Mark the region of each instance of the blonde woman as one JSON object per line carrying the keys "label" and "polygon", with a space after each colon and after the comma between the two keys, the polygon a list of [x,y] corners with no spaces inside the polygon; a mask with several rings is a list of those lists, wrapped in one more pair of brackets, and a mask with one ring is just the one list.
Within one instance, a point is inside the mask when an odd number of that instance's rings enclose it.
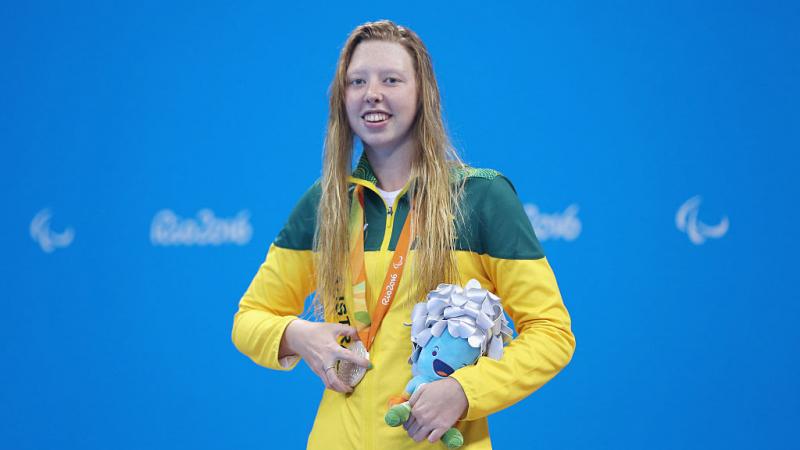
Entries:
{"label": "blonde woman", "polygon": [[[428,51],[414,31],[387,21],[362,24],[350,33],[340,55],[332,84],[322,177],[300,199],[241,301],[234,319],[233,340],[238,349],[263,367],[289,371],[302,358],[326,386],[308,442],[309,449],[366,449],[429,448],[423,441],[435,442],[454,424],[464,433],[464,449],[491,449],[486,417],[526,397],[556,375],[571,359],[575,346],[570,320],[551,270],[511,183],[496,171],[465,166],[451,147],[443,125],[438,88]],[[408,323],[412,307],[441,282],[464,284],[473,277],[500,297],[518,332],[499,362],[482,356],[475,365],[456,370],[451,376],[419,388],[411,399],[412,413],[404,429],[387,427],[383,420],[389,398],[401,392],[412,375],[408,359],[411,349]],[[337,372],[344,362],[368,369],[362,379],[345,382]],[[305,298],[315,291],[315,307],[325,321],[300,320]],[[355,138],[364,149],[353,171]],[[368,359],[344,347],[369,349]]]}

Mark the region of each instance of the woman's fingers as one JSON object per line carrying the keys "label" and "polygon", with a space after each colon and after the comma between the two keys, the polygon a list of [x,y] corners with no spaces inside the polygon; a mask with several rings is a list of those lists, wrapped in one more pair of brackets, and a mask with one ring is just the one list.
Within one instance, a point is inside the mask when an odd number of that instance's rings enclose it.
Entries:
{"label": "woman's fingers", "polygon": [[430,434],[428,438],[429,442],[434,443],[441,439],[444,434],[448,431],[448,428],[435,428]]}
{"label": "woman's fingers", "polygon": [[412,435],[410,430],[409,434],[410,433],[413,440],[417,442],[421,442],[427,438],[430,434],[431,433],[431,429],[427,427],[421,426],[413,433]]}
{"label": "woman's fingers", "polygon": [[325,379],[327,380],[326,387],[329,389],[342,393],[352,393],[352,388],[344,383],[338,376],[334,367],[329,367],[325,369]]}
{"label": "woman's fingers", "polygon": [[410,437],[417,442],[420,442],[426,438],[427,438],[431,431],[431,429],[422,425],[422,424],[415,419],[413,415],[409,418],[407,432]]}
{"label": "woman's fingers", "polygon": [[416,421],[414,416],[412,415],[410,415],[406,422],[403,425],[404,429],[407,431],[411,428],[410,427],[414,425]]}
{"label": "woman's fingers", "polygon": [[336,359],[345,360],[353,363],[357,365],[366,369],[372,365],[368,359],[364,358],[349,350],[341,347],[337,347],[335,351],[335,355]]}
{"label": "woman's fingers", "polygon": [[359,339],[357,331],[352,327],[343,324],[317,323],[308,322],[301,325],[307,325],[301,334],[296,351],[322,380],[326,388],[342,393],[352,393],[352,388],[340,379],[336,373],[335,364],[337,360],[345,360],[362,367],[367,368],[371,365],[368,360],[338,345],[338,336],[348,336],[355,340]]}
{"label": "woman's fingers", "polygon": [[349,326],[341,324],[336,324],[332,326],[332,331],[334,331],[336,336],[349,336],[354,340],[358,340],[359,338],[357,331],[354,327]]}

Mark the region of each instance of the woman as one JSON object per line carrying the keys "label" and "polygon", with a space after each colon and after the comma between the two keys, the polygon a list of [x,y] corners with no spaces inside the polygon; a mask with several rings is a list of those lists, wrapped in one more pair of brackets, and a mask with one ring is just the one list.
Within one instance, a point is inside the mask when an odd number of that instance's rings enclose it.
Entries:
{"label": "woman", "polygon": [[[427,50],[414,32],[386,20],[359,25],[350,35],[341,52],[332,86],[322,177],[299,201],[243,298],[234,319],[233,340],[238,349],[263,367],[290,370],[302,357],[326,386],[307,448],[344,449],[423,448],[425,438],[434,443],[458,421],[468,449],[490,449],[486,416],[517,402],[544,384],[570,361],[575,345],[569,318],[550,267],[510,182],[496,171],[466,167],[449,144],[441,117],[439,92]],[[499,296],[519,332],[500,361],[481,357],[476,365],[460,369],[449,377],[421,387],[411,399],[412,415],[404,430],[387,427],[383,420],[389,398],[402,392],[410,377],[410,330],[406,327],[412,306],[441,282],[464,284],[472,277]],[[355,388],[344,383],[336,373],[339,359],[370,369]],[[299,319],[306,296],[316,291],[315,304],[324,314],[325,322],[311,322]],[[369,347],[369,360],[341,347],[360,341]],[[355,135],[364,149],[355,171],[351,168]]]}

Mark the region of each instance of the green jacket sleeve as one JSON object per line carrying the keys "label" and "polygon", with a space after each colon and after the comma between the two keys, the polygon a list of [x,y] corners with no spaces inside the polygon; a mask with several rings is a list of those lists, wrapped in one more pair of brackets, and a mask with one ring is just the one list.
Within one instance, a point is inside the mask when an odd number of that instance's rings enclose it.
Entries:
{"label": "green jacket sleeve", "polygon": [[484,417],[520,401],[550,380],[571,360],[575,347],[575,339],[571,331],[571,320],[562,300],[553,272],[543,253],[522,205],[508,180],[499,175],[489,185],[478,212],[484,249],[480,257],[482,265],[505,309],[514,323],[518,335],[505,349],[503,357],[498,361],[482,356],[476,365],[460,369],[451,376],[461,383],[469,403],[465,420],[473,420]]}

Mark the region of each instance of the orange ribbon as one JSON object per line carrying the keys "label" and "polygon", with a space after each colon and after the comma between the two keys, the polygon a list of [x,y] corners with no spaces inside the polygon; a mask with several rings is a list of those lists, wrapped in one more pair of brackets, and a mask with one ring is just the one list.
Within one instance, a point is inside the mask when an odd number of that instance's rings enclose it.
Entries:
{"label": "orange ribbon", "polygon": [[[355,321],[359,336],[369,351],[382,322],[396,295],[407,261],[407,257],[410,246],[410,222],[413,211],[413,206],[408,212],[391,261],[387,271],[379,297],[369,323],[364,325],[363,321]],[[366,277],[363,234],[364,208],[363,187],[359,184],[354,191],[353,206],[359,209],[350,218],[355,220],[350,232],[355,234],[351,243],[350,266],[355,274],[353,278],[354,305],[356,319],[367,314],[365,296],[362,301],[355,297],[360,297],[362,292],[366,295]]]}

